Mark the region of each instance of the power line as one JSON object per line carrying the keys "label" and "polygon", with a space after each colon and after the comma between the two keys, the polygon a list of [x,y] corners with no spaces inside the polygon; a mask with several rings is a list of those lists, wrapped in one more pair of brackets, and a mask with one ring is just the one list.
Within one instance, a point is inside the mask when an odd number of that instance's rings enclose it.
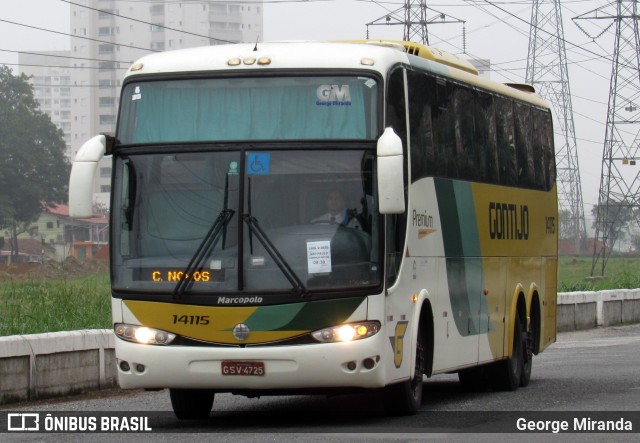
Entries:
{"label": "power line", "polygon": [[105,68],[107,67],[85,66],[80,66],[58,65],[32,64],[14,63],[7,63],[1,62],[0,64],[8,66],[14,66],[23,67],[21,66],[30,67],[57,68],[64,69],[96,69],[105,71],[116,70],[124,70],[129,69],[129,66],[123,67],[113,67]]}
{"label": "power line", "polygon": [[105,14],[132,21],[157,27],[163,29],[179,32],[185,34],[218,41],[218,42],[229,43],[235,43],[237,42],[220,39],[214,37],[198,34],[183,30],[145,21],[131,17],[121,15],[117,13],[108,10],[104,10],[80,4],[67,0],[60,0],[60,1],[79,7],[88,9]]}
{"label": "power line", "polygon": [[68,36],[72,37],[111,45],[131,48],[151,52],[161,52],[152,49],[139,47],[131,45],[128,45],[101,40],[75,34],[66,33],[49,29],[39,27],[11,21],[3,19],[0,19],[0,22],[8,23],[14,25],[51,33]]}
{"label": "power line", "polygon": [[[57,58],[72,59],[92,61],[105,62],[112,62],[132,64],[132,61],[122,61],[103,59],[88,58],[82,57],[72,56],[57,54],[51,54],[23,51],[3,49],[0,49],[0,52],[8,52],[20,54],[37,55],[35,56],[52,57]],[[60,51],[63,52],[70,52],[68,51]]]}

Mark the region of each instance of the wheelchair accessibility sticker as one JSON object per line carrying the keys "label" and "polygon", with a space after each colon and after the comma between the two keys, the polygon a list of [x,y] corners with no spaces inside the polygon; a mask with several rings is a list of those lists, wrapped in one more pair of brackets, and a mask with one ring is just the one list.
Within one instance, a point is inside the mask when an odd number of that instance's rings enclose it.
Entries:
{"label": "wheelchair accessibility sticker", "polygon": [[269,174],[270,166],[270,153],[252,153],[247,153],[247,174],[252,175],[262,175]]}

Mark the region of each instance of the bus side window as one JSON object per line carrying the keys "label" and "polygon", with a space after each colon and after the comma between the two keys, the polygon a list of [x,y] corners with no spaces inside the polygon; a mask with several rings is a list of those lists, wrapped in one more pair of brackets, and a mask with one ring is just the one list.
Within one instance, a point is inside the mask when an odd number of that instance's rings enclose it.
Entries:
{"label": "bus side window", "polygon": [[477,151],[474,145],[474,112],[475,92],[461,86],[456,86],[453,95],[453,105],[455,144],[455,155],[454,159],[458,176],[461,179],[470,180],[474,181],[479,179]]}
{"label": "bus side window", "polygon": [[497,117],[497,136],[500,176],[500,184],[509,186],[513,186],[517,185],[517,176],[514,132],[513,111],[512,101],[505,99],[496,97],[495,101]]}
{"label": "bus side window", "polygon": [[522,187],[531,188],[535,188],[535,176],[533,160],[532,137],[532,124],[529,107],[517,102],[514,107],[515,120],[516,148],[518,171],[518,185]]}
{"label": "bus side window", "polygon": [[551,127],[552,123],[550,113],[540,110],[533,111],[534,117],[534,160],[536,171],[536,188],[543,190],[550,190],[555,182],[555,156],[553,148],[552,132]]}
{"label": "bus side window", "polygon": [[457,168],[455,162],[455,140],[454,117],[453,95],[449,86],[444,80],[437,79],[437,100],[435,104],[432,108],[433,134],[436,154],[436,163],[434,166],[437,176],[452,178],[457,178]]}
{"label": "bus side window", "polygon": [[407,72],[408,80],[409,96],[414,97],[409,106],[409,128],[411,151],[411,179],[413,183],[421,178],[434,175],[435,171],[436,154],[434,149],[433,136],[431,117],[431,105],[434,101],[436,92],[435,87],[435,78],[412,71]]}
{"label": "bus side window", "polygon": [[553,186],[556,180],[556,169],[553,131],[552,126],[553,126],[551,113],[547,111],[542,118],[543,124],[541,130],[543,134],[541,140],[543,153],[544,155],[543,167],[546,172],[546,178],[545,189],[550,190]]}
{"label": "bus side window", "polygon": [[[397,69],[391,73],[389,78],[386,101],[387,105],[386,114],[386,127],[391,126],[402,141],[405,154],[405,160],[403,170],[405,182],[408,185],[407,176],[407,164],[406,160],[407,156],[406,152],[407,148],[407,131],[404,77],[404,69]],[[388,215],[385,217],[386,221],[386,236],[387,264],[386,268],[388,285],[391,286],[395,281],[398,275],[400,266],[402,262],[401,258],[403,253],[407,218],[406,213],[400,214]],[[407,197],[405,187],[405,202]]]}
{"label": "bus side window", "polygon": [[478,164],[478,174],[481,181],[487,183],[499,183],[498,156],[496,134],[496,120],[493,103],[493,97],[489,94],[478,92],[476,97],[476,110],[475,114],[478,119],[474,129],[474,136],[479,155]]}

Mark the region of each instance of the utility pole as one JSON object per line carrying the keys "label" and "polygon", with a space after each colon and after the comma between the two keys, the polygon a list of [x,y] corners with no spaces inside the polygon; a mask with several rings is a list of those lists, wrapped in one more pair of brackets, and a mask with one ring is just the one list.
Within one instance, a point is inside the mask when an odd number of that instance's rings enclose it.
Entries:
{"label": "utility pole", "polygon": [[[640,227],[640,172],[638,166],[640,143],[640,46],[638,26],[638,0],[618,0],[572,19],[581,30],[594,40],[606,32],[610,27],[614,26],[615,32],[606,128],[602,159],[602,164],[591,275],[593,276],[599,260],[601,265],[600,275],[604,275],[606,265],[616,242],[620,237],[623,227],[634,220]],[[591,35],[579,24],[581,20],[610,22],[609,26],[596,35]]]}
{"label": "utility pole", "polygon": [[384,16],[366,24],[367,28],[366,36],[369,40],[369,26],[386,25],[384,26],[402,25],[404,29],[402,40],[422,43],[429,46],[428,26],[438,24],[463,24],[463,46],[465,46],[464,39],[464,27],[465,21],[460,20],[431,8],[426,5],[426,0],[405,0],[404,5],[400,8],[387,14]]}
{"label": "utility pole", "polygon": [[556,137],[556,165],[559,209],[569,211],[570,220],[562,220],[570,225],[563,227],[562,232],[567,233],[574,242],[576,254],[587,248],[585,244],[587,238],[575,131],[567,62],[560,0],[534,0],[532,6],[530,34],[526,74],[526,82],[535,86],[540,95],[550,102],[557,118],[557,129],[561,134]]}

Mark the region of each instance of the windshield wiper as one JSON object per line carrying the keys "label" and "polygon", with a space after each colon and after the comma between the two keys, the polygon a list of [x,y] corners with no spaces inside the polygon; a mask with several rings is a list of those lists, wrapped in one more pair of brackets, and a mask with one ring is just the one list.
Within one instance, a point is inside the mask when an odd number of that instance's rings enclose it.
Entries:
{"label": "windshield wiper", "polygon": [[246,223],[250,231],[258,240],[262,244],[266,251],[272,258],[292,286],[295,292],[302,297],[309,296],[308,291],[304,284],[298,276],[293,270],[282,255],[270,240],[266,234],[260,227],[256,218],[248,214],[244,214],[243,219]]}
{"label": "windshield wiper", "polygon": [[178,300],[190,287],[193,283],[192,274],[201,268],[203,262],[211,253],[219,240],[221,232],[225,229],[228,223],[233,216],[235,211],[231,209],[223,209],[218,215],[216,219],[198,247],[195,253],[183,273],[182,277],[173,290],[173,297]]}

